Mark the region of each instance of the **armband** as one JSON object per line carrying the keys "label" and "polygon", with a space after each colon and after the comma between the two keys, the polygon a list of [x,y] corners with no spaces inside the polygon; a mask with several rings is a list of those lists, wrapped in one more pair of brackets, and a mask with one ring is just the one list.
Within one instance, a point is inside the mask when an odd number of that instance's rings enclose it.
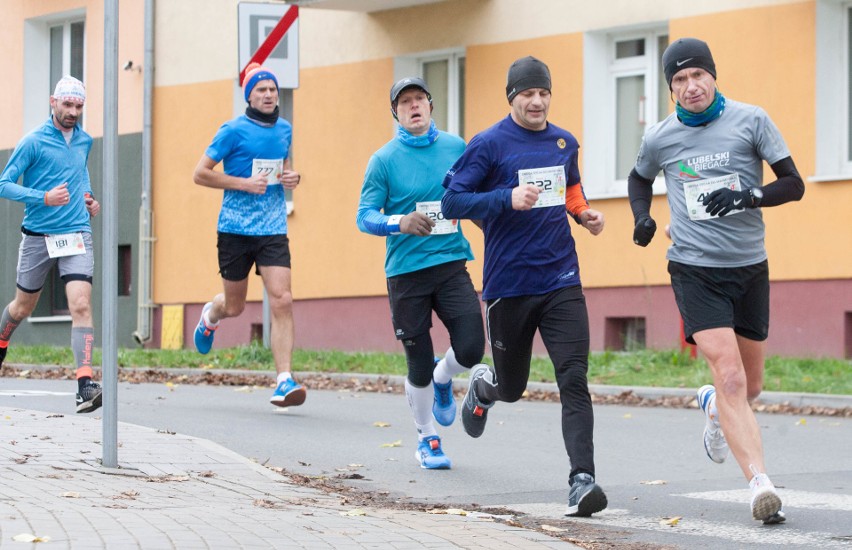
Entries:
{"label": "armband", "polygon": [[404,215],[392,215],[388,217],[387,225],[387,229],[390,234],[400,234],[400,222]]}

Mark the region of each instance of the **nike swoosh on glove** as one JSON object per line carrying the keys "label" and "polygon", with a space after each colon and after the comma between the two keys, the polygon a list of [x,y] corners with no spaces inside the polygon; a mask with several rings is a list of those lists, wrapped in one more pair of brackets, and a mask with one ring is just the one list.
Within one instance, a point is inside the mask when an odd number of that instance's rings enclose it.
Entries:
{"label": "nike swoosh on glove", "polygon": [[702,204],[706,207],[706,212],[712,215],[721,217],[735,210],[740,210],[751,206],[751,198],[747,191],[735,191],[728,188],[721,188],[714,191],[705,197]]}

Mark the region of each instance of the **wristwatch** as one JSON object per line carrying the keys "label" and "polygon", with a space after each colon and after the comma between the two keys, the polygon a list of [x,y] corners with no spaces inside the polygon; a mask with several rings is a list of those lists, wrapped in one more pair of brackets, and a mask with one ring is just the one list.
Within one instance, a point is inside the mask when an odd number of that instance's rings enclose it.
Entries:
{"label": "wristwatch", "polygon": [[763,198],[763,192],[761,188],[754,187],[749,189],[749,195],[751,199],[751,208],[757,208],[760,204]]}

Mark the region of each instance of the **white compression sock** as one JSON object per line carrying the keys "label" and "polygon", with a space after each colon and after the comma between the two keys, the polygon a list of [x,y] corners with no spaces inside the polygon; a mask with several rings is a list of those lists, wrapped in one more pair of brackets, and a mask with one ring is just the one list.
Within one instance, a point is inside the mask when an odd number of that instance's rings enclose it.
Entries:
{"label": "white compression sock", "polygon": [[427,436],[437,435],[433,422],[432,415],[432,404],[434,400],[434,392],[431,384],[423,388],[419,388],[411,384],[406,377],[405,384],[405,391],[418,433],[420,441]]}
{"label": "white compression sock", "polygon": [[444,358],[440,360],[433,372],[433,379],[440,384],[445,384],[451,380],[454,375],[469,370],[457,362],[452,346],[447,351]]}

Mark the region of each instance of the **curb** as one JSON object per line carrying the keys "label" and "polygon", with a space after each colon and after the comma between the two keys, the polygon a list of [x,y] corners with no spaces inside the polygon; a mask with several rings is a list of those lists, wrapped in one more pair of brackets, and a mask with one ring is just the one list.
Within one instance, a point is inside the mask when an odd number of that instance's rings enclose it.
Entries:
{"label": "curb", "polygon": [[[758,403],[769,405],[788,405],[798,407],[820,407],[836,409],[852,408],[852,395],[824,394],[764,391],[759,395]],[[652,399],[671,397],[694,397],[696,389],[688,388],[644,387],[640,386],[620,386],[589,384],[590,393],[600,395],[617,395],[629,393],[641,398]],[[226,374],[264,376],[274,380],[276,374],[272,371],[229,369],[171,368],[122,367],[121,370],[129,372],[144,372],[148,371],[165,372],[177,375]],[[405,376],[398,375],[390,375],[355,373],[335,373],[298,371],[299,376],[308,377],[325,377],[335,380],[350,380],[354,379],[368,382],[384,379],[395,385],[404,385]],[[537,382],[528,382],[527,389],[549,393],[558,394],[558,389],[555,383]],[[8,364],[8,366],[33,370],[49,370],[62,366],[50,365],[32,365]],[[453,390],[466,390],[468,385],[467,379],[453,379]],[[100,371],[100,367],[92,367],[96,371]]]}

